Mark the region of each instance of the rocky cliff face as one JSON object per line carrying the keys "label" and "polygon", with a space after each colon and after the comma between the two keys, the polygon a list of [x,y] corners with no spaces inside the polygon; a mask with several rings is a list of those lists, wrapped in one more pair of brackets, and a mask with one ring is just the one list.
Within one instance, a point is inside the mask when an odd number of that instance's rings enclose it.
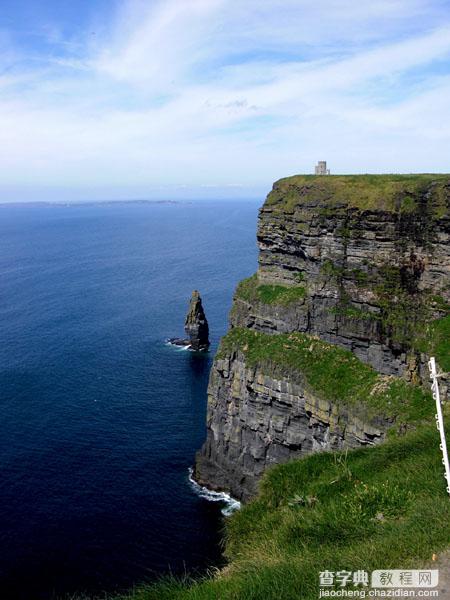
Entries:
{"label": "rocky cliff face", "polygon": [[256,493],[258,480],[267,467],[322,449],[331,450],[374,444],[384,439],[386,431],[392,421],[388,418],[367,419],[364,414],[358,415],[357,407],[352,411],[339,407],[307,389],[300,378],[268,375],[265,366],[248,366],[244,355],[238,351],[215,361],[211,374],[209,395],[207,440],[197,459],[197,476],[201,484],[217,489],[229,491],[233,497],[246,500]]}
{"label": "rocky cliff face", "polygon": [[[305,291],[303,299],[283,306],[248,298],[238,290],[231,315],[231,326],[251,327],[268,333],[298,331],[305,331],[353,351],[356,356],[382,373],[411,376],[408,372],[418,371],[420,358],[411,345],[418,327],[444,315],[450,298],[449,280],[450,276],[449,255],[450,220],[448,210],[450,180],[427,180],[417,189],[408,187],[407,181],[394,189],[390,200],[381,198],[377,207],[374,200],[365,207],[362,201],[359,206],[345,201],[345,195],[336,197],[331,181],[322,179],[317,190],[312,185],[293,178],[277,183],[260,212],[258,234],[260,253],[258,275],[252,285],[277,284],[302,287]],[[350,193],[368,194],[370,190],[352,190],[353,182],[344,182]],[[285,201],[294,193],[299,201]]]}
{"label": "rocky cliff face", "polygon": [[[427,353],[445,353],[450,297],[449,220],[450,176],[361,176],[357,177],[292,177],[276,183],[260,212],[258,229],[259,273],[238,285],[230,317],[232,330],[252,331],[267,338],[301,332],[304,336],[330,343],[330,355],[336,346],[349,351],[370,379],[377,371],[393,384],[397,378],[419,385],[428,379],[426,368]],[[220,350],[212,370],[209,388],[207,440],[197,459],[196,473],[199,480],[213,487],[231,491],[236,496],[245,498],[254,493],[258,479],[267,466],[319,449],[332,449],[374,443],[383,439],[388,428],[399,419],[395,411],[385,410],[369,417],[372,392],[356,406],[311,385],[318,379],[305,377],[306,363],[300,362],[286,372],[281,368],[275,377],[272,357],[257,358],[250,367],[244,346]],[[327,368],[326,352],[322,358],[324,373]],[[279,363],[290,358],[279,353]]]}

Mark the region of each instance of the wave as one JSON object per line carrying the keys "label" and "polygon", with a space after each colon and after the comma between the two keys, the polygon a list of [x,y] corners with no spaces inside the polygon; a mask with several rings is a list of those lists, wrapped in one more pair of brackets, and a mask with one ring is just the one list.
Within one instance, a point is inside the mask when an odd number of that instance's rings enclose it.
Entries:
{"label": "wave", "polygon": [[179,350],[180,351],[185,351],[189,350],[193,351],[193,350],[190,344],[183,345],[176,343],[172,342],[170,339],[166,339],[168,340],[165,340],[165,344],[169,346],[173,347]]}
{"label": "wave", "polygon": [[193,477],[193,468],[189,467],[189,481],[195,493],[200,497],[206,500],[214,502],[222,502],[226,505],[220,510],[224,516],[229,516],[241,508],[241,503],[237,500],[233,498],[228,494],[224,492],[216,492],[198,484]]}

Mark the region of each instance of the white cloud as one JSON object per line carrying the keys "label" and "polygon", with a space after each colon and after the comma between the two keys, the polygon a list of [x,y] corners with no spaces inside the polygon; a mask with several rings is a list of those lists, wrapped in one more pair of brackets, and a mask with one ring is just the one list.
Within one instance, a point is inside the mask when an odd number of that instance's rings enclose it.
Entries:
{"label": "white cloud", "polygon": [[231,0],[169,0],[150,4],[136,1],[125,3],[109,28],[94,39],[88,31],[83,45],[81,36],[72,53],[33,57],[22,54],[6,37],[7,50],[0,61],[0,175],[4,185],[118,186],[122,188],[183,184],[190,186],[226,186],[238,180],[242,186],[269,186],[273,178],[310,169],[317,158],[327,158],[338,171],[449,170],[445,162],[450,138],[450,22],[440,2],[413,0],[378,0],[356,4],[347,0],[309,2],[292,0],[236,3]]}

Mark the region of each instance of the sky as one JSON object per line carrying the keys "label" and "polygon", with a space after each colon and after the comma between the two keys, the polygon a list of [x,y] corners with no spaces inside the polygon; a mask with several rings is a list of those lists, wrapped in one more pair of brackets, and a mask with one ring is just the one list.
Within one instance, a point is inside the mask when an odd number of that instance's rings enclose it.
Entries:
{"label": "sky", "polygon": [[262,198],[277,178],[299,173],[312,173],[317,160],[327,160],[332,173],[450,172],[450,0],[149,0],[1,0],[0,29],[0,201],[216,198]]}

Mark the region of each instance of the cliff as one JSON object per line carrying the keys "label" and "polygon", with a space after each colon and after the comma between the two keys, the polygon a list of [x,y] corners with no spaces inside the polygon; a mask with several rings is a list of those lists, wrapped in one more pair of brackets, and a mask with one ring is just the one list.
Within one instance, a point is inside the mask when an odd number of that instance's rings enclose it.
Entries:
{"label": "cliff", "polygon": [[449,308],[450,299],[449,220],[450,176],[419,175],[415,176],[297,176],[277,181],[260,212],[258,229],[259,263],[258,273],[238,285],[230,316],[231,330],[221,344],[211,372],[208,394],[207,440],[197,457],[195,473],[198,480],[212,488],[228,490],[236,497],[246,499],[255,493],[259,478],[268,466],[318,450],[370,445],[384,440],[389,429],[401,432],[433,413],[432,403],[423,384],[427,384],[426,356],[434,353],[442,369],[448,370]]}

